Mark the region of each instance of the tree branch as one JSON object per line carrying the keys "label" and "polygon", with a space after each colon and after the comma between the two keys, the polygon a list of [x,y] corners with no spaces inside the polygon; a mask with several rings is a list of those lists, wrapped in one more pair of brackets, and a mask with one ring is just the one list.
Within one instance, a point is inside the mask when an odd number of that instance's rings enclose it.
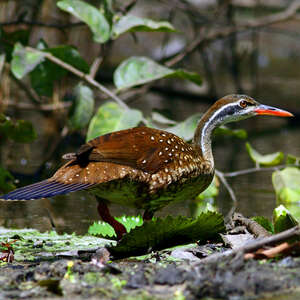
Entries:
{"label": "tree branch", "polygon": [[72,23],[60,24],[48,23],[50,24],[35,21],[17,20],[15,21],[6,22],[2,22],[1,21],[0,26],[7,26],[24,25],[35,26],[52,28],[61,29],[65,29],[79,26],[83,26],[86,25],[85,23],[81,22]]}
{"label": "tree branch", "polygon": [[198,265],[204,263],[215,263],[225,259],[225,258],[232,257],[238,254],[243,254],[248,252],[252,252],[265,246],[272,245],[285,241],[289,240],[291,238],[296,236],[300,236],[300,229],[298,225],[297,226],[274,235],[264,238],[255,240],[233,250],[230,250],[220,253],[213,254],[203,259],[198,263],[195,264]]}
{"label": "tree branch", "polygon": [[121,99],[108,89],[106,87],[99,83],[95,80],[88,74],[82,72],[77,69],[71,65],[61,60],[54,56],[50,53],[40,51],[36,49],[30,47],[26,47],[26,50],[29,51],[41,54],[42,55],[49,60],[65,69],[74,74],[85,81],[92,86],[98,89],[110,97],[114,100],[123,108],[127,110],[129,108]]}
{"label": "tree branch", "polygon": [[204,36],[204,35],[199,36],[193,41],[182,51],[169,60],[165,64],[168,66],[172,66],[182,60],[187,54],[191,53],[199,47],[201,47],[206,44],[214,41],[218,39],[225,38],[229,36],[234,33],[239,33],[247,30],[260,28],[272,25],[278,23],[283,22],[289,19],[294,17],[298,19],[297,12],[298,9],[300,9],[300,1],[294,0],[284,11],[279,13],[273,14],[269,16],[259,18],[258,20],[237,24],[233,27],[228,27],[224,29],[213,32]]}

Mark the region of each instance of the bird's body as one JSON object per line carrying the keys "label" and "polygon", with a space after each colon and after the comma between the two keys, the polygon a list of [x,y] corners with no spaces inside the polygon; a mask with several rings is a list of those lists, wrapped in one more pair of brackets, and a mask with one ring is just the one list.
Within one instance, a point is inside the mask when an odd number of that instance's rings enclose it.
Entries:
{"label": "bird's body", "polygon": [[139,127],[106,134],[90,141],[81,147],[77,153],[68,154],[63,156],[70,161],[64,165],[50,178],[41,182],[18,189],[1,197],[6,200],[28,200],[49,197],[78,190],[87,189],[96,196],[99,204],[98,210],[103,220],[111,224],[115,229],[119,238],[126,232],[124,227],[111,217],[106,206],[108,202],[144,209],[146,219],[152,218],[153,213],[171,202],[193,198],[207,188],[214,176],[214,162],[211,147],[211,135],[214,129],[222,124],[243,119],[258,114],[269,114],[283,116],[291,116],[288,112],[260,105],[250,97],[242,95],[229,95],[216,102],[200,120],[192,143],[190,144],[173,134],[165,131],[144,127]]}

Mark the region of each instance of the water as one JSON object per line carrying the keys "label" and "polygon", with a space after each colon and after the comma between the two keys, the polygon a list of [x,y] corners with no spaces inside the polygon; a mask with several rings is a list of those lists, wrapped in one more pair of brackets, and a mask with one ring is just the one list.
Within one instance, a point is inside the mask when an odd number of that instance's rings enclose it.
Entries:
{"label": "water", "polygon": [[[96,200],[86,192],[77,192],[62,196],[58,196],[53,199],[47,199],[24,202],[0,202],[0,225],[21,228],[25,227],[36,228],[42,231],[51,229],[50,214],[59,232],[76,232],[80,234],[86,233],[89,226],[94,221],[99,219],[96,208]],[[54,142],[59,139],[59,130],[54,130],[55,122],[48,118],[36,118],[37,113],[32,112],[20,117],[31,119],[39,132],[39,139],[31,145],[24,145],[8,144],[3,150],[3,155],[6,159],[6,167],[13,172],[23,185],[49,177],[62,163],[60,157],[64,153],[76,150],[84,140],[83,136],[73,135],[59,143]],[[249,136],[248,141],[258,150],[262,153],[268,153],[279,151],[300,156],[299,142],[300,138],[300,129],[294,126],[288,127],[288,119],[279,119],[271,117],[260,117],[233,124],[235,128],[249,128]],[[238,211],[249,217],[261,215],[271,218],[273,209],[276,205],[276,199],[271,180],[271,172],[259,172],[228,179],[238,199]],[[245,141],[230,137],[219,137],[214,142],[213,148],[217,169],[224,172],[234,171],[249,168],[254,166],[245,149]],[[185,110],[180,118],[184,118],[198,110],[203,111],[207,105],[199,103],[188,103],[181,99],[176,99],[178,105],[174,105],[173,98],[173,107],[177,108],[173,115],[184,106]],[[189,200],[166,207],[156,215],[180,214],[190,215]],[[224,214],[230,209],[232,202],[226,190],[221,185],[220,194],[216,199],[215,203],[219,211]],[[116,215],[141,213],[137,210],[112,205],[112,212]],[[166,108],[169,104],[167,101]]]}

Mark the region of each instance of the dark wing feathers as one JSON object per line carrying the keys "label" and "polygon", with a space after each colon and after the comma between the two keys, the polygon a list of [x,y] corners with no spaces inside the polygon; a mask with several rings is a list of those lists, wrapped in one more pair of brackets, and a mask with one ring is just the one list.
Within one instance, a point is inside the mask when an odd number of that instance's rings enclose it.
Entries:
{"label": "dark wing feathers", "polygon": [[40,182],[20,188],[2,196],[0,196],[1,200],[30,200],[44,198],[65,194],[71,192],[88,188],[92,186],[93,184],[82,183],[68,184],[47,180],[45,180]]}

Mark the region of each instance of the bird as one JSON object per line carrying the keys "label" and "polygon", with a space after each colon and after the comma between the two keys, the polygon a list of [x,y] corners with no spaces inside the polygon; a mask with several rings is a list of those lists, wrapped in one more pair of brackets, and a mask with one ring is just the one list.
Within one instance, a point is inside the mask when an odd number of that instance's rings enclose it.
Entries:
{"label": "bird", "polygon": [[126,232],[126,228],[111,215],[108,207],[108,203],[115,203],[144,210],[143,220],[151,220],[155,212],[172,202],[194,198],[208,187],[212,181],[215,171],[214,159],[212,151],[212,134],[215,128],[227,123],[238,121],[259,115],[266,115],[284,117],[294,116],[290,112],[273,107],[261,104],[248,95],[231,94],[223,97],[214,103],[200,119],[196,128],[192,142],[188,143],[181,138],[167,131],[146,127],[137,127],[109,133],[95,138],[82,145],[77,152],[65,154],[63,158],[68,160],[52,177],[34,184],[19,188],[0,197],[3,200],[30,200],[50,197],[80,190],[87,190],[96,197],[98,204],[98,212],[102,220],[110,224],[114,229],[119,241]]}

